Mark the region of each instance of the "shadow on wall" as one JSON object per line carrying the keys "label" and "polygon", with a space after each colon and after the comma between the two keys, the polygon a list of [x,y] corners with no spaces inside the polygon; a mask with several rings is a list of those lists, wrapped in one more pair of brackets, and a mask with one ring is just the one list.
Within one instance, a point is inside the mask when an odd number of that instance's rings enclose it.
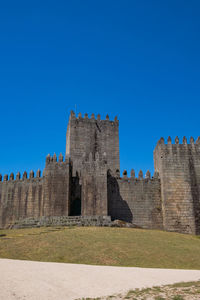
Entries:
{"label": "shadow on wall", "polygon": [[127,222],[132,223],[133,217],[132,213],[126,201],[124,201],[120,194],[120,191],[118,183],[116,178],[114,176],[113,177],[111,172],[109,169],[108,174],[108,181],[107,179],[108,185],[107,189],[108,193],[108,215],[111,216],[111,219],[114,220],[118,219]]}
{"label": "shadow on wall", "polygon": [[72,177],[72,181],[71,196],[70,206],[69,215],[72,216],[80,216],[81,214],[81,188],[80,179],[78,174],[76,171],[76,176],[74,177]]}

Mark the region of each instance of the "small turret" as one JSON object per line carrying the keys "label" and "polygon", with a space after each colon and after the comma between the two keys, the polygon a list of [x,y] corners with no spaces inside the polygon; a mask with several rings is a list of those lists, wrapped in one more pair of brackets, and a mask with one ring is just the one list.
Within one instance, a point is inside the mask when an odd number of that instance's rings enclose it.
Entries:
{"label": "small turret", "polygon": [[29,174],[29,178],[32,179],[34,178],[34,173],[32,169]]}
{"label": "small turret", "polygon": [[5,173],[3,181],[5,182],[8,181],[8,175],[6,174]]}
{"label": "small turret", "polygon": [[74,119],[76,117],[74,112],[75,111],[71,110],[70,115],[70,119]]}
{"label": "small turret", "polygon": [[23,174],[23,180],[26,179],[27,179],[27,174],[26,170]]}
{"label": "small turret", "polygon": [[135,179],[135,172],[133,168],[131,171],[131,179]]}
{"label": "small turret", "polygon": [[175,144],[179,144],[179,139],[177,135],[175,139]]}
{"label": "small turret", "polygon": [[184,135],[183,140],[183,144],[187,144],[187,139]]}
{"label": "small turret", "polygon": [[159,141],[159,144],[164,144],[165,142],[163,137],[161,137]]}
{"label": "small turret", "polygon": [[200,136],[199,136],[196,141],[196,144],[200,144]]}
{"label": "small turret", "polygon": [[19,171],[16,175],[16,180],[20,180],[21,176],[20,172]]}
{"label": "small turret", "polygon": [[63,162],[63,157],[62,153],[60,153],[59,158],[59,162]]}
{"label": "small turret", "polygon": [[46,164],[50,163],[51,159],[51,157],[49,153],[46,157]]}
{"label": "small turret", "polygon": [[53,162],[57,162],[57,157],[55,153],[54,152],[53,158]]}
{"label": "small turret", "polygon": [[84,119],[88,119],[88,114],[86,113],[85,112]]}
{"label": "small turret", "polygon": [[106,116],[106,120],[109,120],[109,115],[107,114]]}
{"label": "small turret", "polygon": [[101,117],[99,113],[97,116],[97,120],[100,121],[101,119]]}
{"label": "small turret", "polygon": [[170,135],[167,140],[168,145],[169,144],[172,144],[172,141]]}
{"label": "small turret", "polygon": [[14,180],[14,173],[11,173],[10,176],[9,180],[12,181]]}
{"label": "small turret", "polygon": [[39,178],[41,177],[41,171],[38,169],[36,173],[36,177]]}
{"label": "small turret", "polygon": [[93,120],[95,120],[95,116],[94,113],[92,113],[91,118]]}
{"label": "small turret", "polygon": [[151,176],[149,169],[146,173],[145,177],[146,179],[150,179],[151,177]]}
{"label": "small turret", "polygon": [[190,144],[194,144],[194,138],[192,137],[190,137]]}
{"label": "small turret", "polygon": [[143,179],[143,174],[142,170],[140,170],[138,176],[139,181],[140,180]]}

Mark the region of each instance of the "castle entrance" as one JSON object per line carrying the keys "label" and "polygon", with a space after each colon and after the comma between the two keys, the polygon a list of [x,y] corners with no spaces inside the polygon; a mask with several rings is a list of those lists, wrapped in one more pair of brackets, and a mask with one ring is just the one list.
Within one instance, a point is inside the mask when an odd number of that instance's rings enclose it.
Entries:
{"label": "castle entrance", "polygon": [[80,216],[81,214],[81,199],[78,197],[74,199],[71,204],[70,215],[71,216]]}
{"label": "castle entrance", "polygon": [[71,195],[70,203],[69,216],[80,216],[81,214],[81,187],[80,180],[78,174],[77,172],[75,177],[72,177]]}

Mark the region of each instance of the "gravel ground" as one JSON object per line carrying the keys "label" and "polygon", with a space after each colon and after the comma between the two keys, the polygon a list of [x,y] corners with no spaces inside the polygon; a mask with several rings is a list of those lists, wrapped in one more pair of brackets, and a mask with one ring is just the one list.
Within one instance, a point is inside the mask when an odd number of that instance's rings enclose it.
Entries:
{"label": "gravel ground", "polygon": [[22,300],[26,299],[35,300],[55,300],[73,299],[91,297],[98,297],[120,293],[124,293],[132,289],[149,287],[177,283],[175,282],[194,281],[200,280],[200,270],[194,270],[157,269],[126,267],[96,266],[76,264],[53,263],[45,262],[24,261],[4,259],[0,259],[0,300]]}

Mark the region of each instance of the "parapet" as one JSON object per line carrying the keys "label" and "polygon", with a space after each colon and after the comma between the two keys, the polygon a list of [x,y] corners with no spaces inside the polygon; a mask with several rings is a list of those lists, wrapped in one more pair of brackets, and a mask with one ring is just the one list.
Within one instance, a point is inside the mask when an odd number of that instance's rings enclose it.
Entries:
{"label": "parapet", "polygon": [[13,171],[8,177],[8,174],[6,174],[2,177],[1,173],[0,176],[0,182],[2,182],[2,178],[3,178],[3,182],[7,182],[10,181],[8,182],[14,181],[12,182],[19,181],[26,181],[24,180],[30,179],[41,178],[41,171],[39,170],[37,171],[36,176],[35,178],[34,172],[32,169],[29,174],[29,178],[28,177],[28,175],[26,171],[23,174],[22,179],[21,176],[20,172],[17,173],[15,178]]}
{"label": "parapet", "polygon": [[174,141],[174,144],[172,142],[172,140],[170,136],[169,136],[167,140],[167,143],[165,143],[165,141],[163,137],[161,137],[157,144],[157,146],[162,145],[172,145],[172,144],[175,145],[200,145],[200,137],[197,138],[196,142],[195,142],[193,137],[190,137],[189,143],[187,142],[187,138],[184,136],[182,140],[182,142],[181,144],[179,138],[177,135]]}
{"label": "parapet", "polygon": [[70,116],[70,120],[83,121],[88,121],[86,122],[90,121],[95,122],[93,121],[102,122],[111,122],[118,125],[119,123],[117,116],[113,119],[115,120],[110,120],[109,116],[107,113],[106,118],[105,120],[101,120],[101,117],[99,113],[95,119],[95,115],[96,114],[92,113],[90,118],[89,118],[87,113],[85,113],[83,117],[81,113],[78,114],[78,116],[77,118],[74,112],[75,111],[71,111]]}
{"label": "parapet", "polygon": [[116,172],[114,175],[115,178],[120,180],[129,182],[138,181],[145,181],[159,180],[159,174],[158,172],[154,172],[154,174],[152,177],[149,170],[148,169],[146,173],[144,178],[143,173],[143,171],[141,170],[139,171],[138,176],[138,177],[135,176],[135,172],[133,168],[131,171],[130,177],[128,177],[127,170],[124,170],[123,172],[123,176],[121,177],[119,176],[119,172],[117,169]]}
{"label": "parapet", "polygon": [[54,154],[52,157],[49,153],[46,157],[46,165],[48,165],[54,163],[59,163],[57,164],[64,163],[69,163],[70,161],[69,157],[66,156],[64,161],[64,157],[61,152],[59,155],[58,159],[57,161],[57,156],[54,152]]}

